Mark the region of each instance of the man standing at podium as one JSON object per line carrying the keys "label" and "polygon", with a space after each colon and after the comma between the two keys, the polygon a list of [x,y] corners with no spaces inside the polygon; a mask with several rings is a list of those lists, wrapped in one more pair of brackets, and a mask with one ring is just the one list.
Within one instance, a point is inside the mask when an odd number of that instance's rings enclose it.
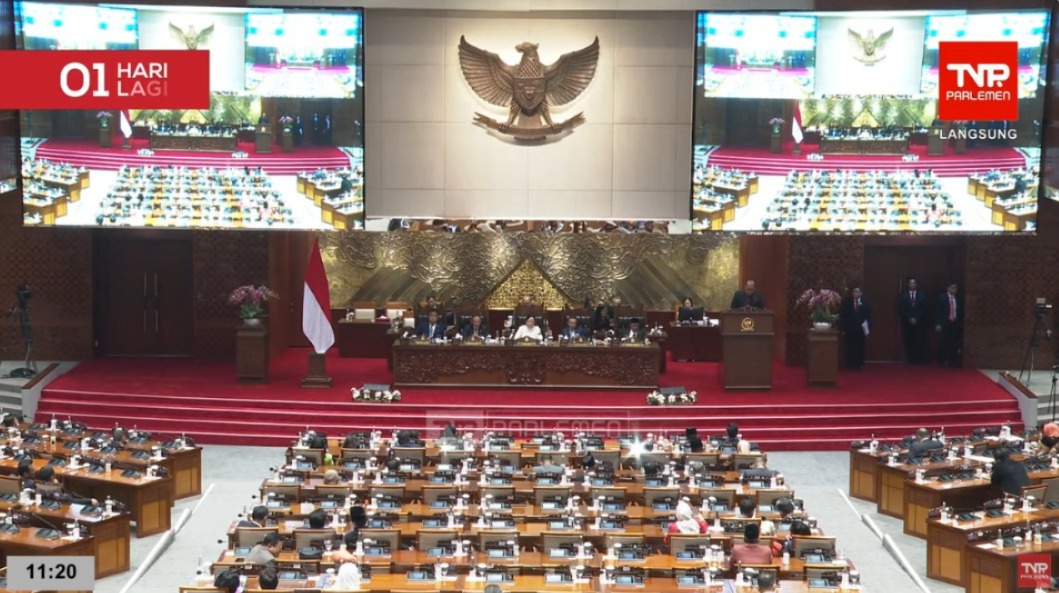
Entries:
{"label": "man standing at podium", "polygon": [[735,292],[731,301],[730,308],[734,309],[749,308],[760,309],[765,307],[764,297],[756,290],[756,283],[753,279],[747,281],[743,290]]}

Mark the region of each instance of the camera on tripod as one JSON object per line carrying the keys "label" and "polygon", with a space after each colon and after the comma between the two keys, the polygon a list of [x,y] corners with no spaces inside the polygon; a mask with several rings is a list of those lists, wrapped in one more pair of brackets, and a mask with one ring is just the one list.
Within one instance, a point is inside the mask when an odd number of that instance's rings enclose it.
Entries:
{"label": "camera on tripod", "polygon": [[1035,302],[1034,313],[1037,318],[1043,318],[1049,311],[1053,309],[1053,304],[1047,303],[1046,298],[1042,297],[1038,297]]}

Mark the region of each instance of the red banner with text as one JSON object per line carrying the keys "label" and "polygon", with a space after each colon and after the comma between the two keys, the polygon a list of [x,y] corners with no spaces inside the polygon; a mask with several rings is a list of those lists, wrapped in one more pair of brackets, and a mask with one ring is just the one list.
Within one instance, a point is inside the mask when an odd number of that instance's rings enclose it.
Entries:
{"label": "red banner with text", "polygon": [[190,50],[93,50],[33,51],[0,51],[0,80],[25,82],[18,85],[18,92],[0,93],[0,109],[101,109],[208,109],[210,102],[209,52]]}

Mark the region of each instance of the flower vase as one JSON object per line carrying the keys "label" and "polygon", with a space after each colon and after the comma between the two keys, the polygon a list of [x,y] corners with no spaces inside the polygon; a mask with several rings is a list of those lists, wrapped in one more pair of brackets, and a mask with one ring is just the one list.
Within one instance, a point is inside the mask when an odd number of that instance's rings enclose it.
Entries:
{"label": "flower vase", "polygon": [[251,328],[257,328],[263,325],[263,318],[243,318],[243,326]]}
{"label": "flower vase", "polygon": [[820,331],[831,329],[832,325],[828,322],[813,322],[813,329]]}

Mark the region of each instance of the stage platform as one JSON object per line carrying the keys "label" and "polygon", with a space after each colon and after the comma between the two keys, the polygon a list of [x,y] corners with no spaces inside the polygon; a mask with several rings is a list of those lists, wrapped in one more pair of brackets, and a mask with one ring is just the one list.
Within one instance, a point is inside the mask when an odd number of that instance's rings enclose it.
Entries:
{"label": "stage platform", "polygon": [[118,170],[122,165],[135,166],[181,166],[194,168],[207,167],[225,168],[230,167],[260,167],[268,173],[275,175],[293,175],[318,168],[337,169],[351,166],[351,157],[339,148],[319,146],[299,146],[289,153],[283,153],[278,142],[274,144],[272,153],[256,154],[253,143],[241,143],[238,149],[247,153],[248,157],[244,159],[232,158],[231,153],[181,150],[157,150],[153,156],[138,156],[137,150],[148,147],[148,140],[131,140],[131,149],[120,148],[120,140],[115,139],[115,147],[103,148],[96,142],[85,140],[63,139],[47,139],[35,149],[35,157],[94,170]]}
{"label": "stage platform", "polygon": [[786,175],[791,171],[850,169],[854,170],[907,171],[933,169],[936,175],[943,177],[966,177],[974,173],[985,172],[991,169],[1007,170],[1026,166],[1026,158],[1017,150],[1007,147],[986,147],[968,148],[965,154],[959,156],[948,146],[945,156],[926,156],[926,146],[911,146],[910,153],[919,155],[919,160],[912,162],[903,161],[901,156],[887,155],[825,155],[823,160],[813,161],[806,159],[807,155],[818,151],[818,146],[802,144],[802,155],[792,155],[793,143],[787,142],[780,153],[772,153],[768,147],[738,147],[720,146],[708,155],[706,161],[708,165],[751,171],[760,175]]}
{"label": "stage platform", "polygon": [[111,429],[115,423],[169,435],[186,432],[202,443],[286,446],[297,432],[308,427],[335,435],[374,428],[424,430],[433,435],[451,420],[460,428],[500,430],[523,434],[552,429],[615,434],[629,432],[678,432],[691,425],[706,433],[719,433],[733,420],[747,437],[767,450],[844,450],[851,440],[866,438],[899,439],[924,424],[957,435],[981,426],[1005,424],[1022,427],[1017,401],[980,371],[886,364],[869,365],[864,372],[842,373],[838,389],[808,389],[804,368],[777,366],[774,370],[775,387],[772,392],[730,393],[722,390],[719,364],[672,362],[661,378],[662,386],[682,386],[698,392],[698,404],[666,407],[647,406],[644,393],[591,390],[402,389],[402,401],[392,404],[352,403],[349,388],[391,381],[385,359],[339,359],[333,349],[326,363],[335,387],[323,390],[299,388],[309,351],[293,348],[272,359],[271,383],[264,385],[237,385],[234,363],[175,358],[102,359],[83,363],[45,387],[37,419],[71,416],[98,428]]}

